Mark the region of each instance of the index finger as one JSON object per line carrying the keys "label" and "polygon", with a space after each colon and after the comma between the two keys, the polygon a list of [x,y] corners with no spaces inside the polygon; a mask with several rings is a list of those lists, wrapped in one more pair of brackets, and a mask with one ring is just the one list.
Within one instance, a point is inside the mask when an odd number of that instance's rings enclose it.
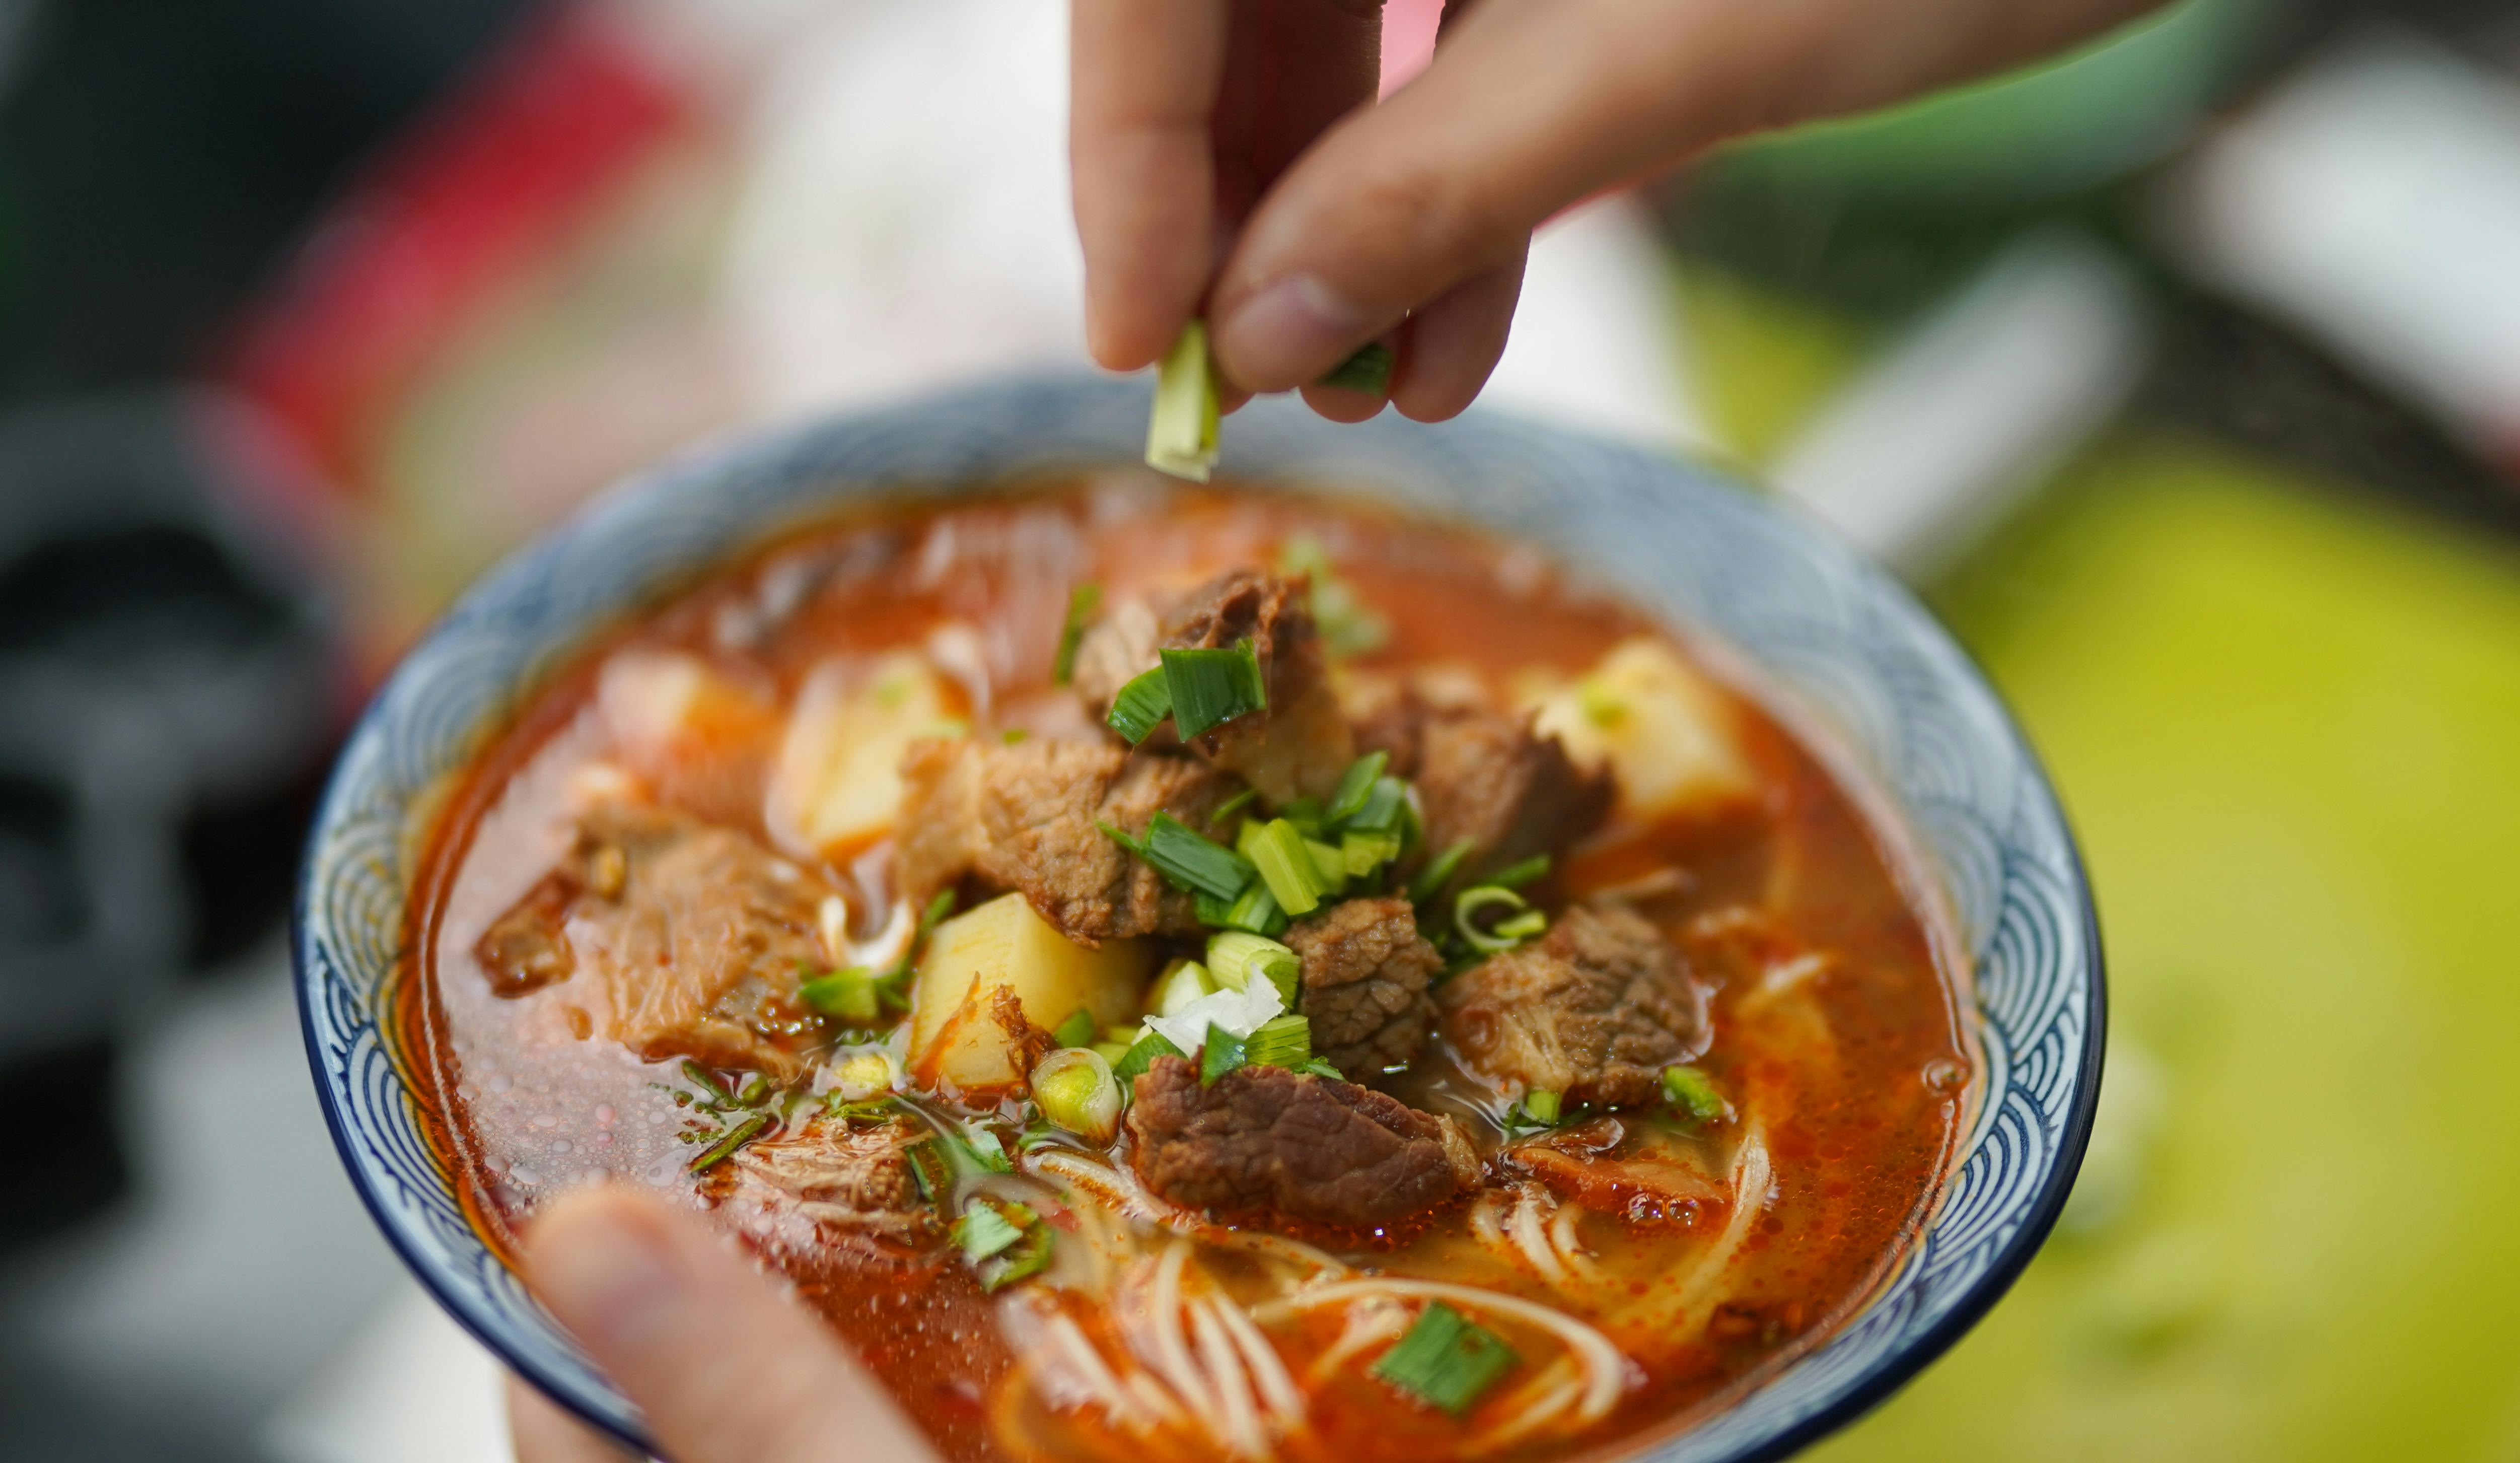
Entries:
{"label": "index finger", "polygon": [[1072,0],[1070,41],[1070,160],[1074,207],[1085,259],[1088,343],[1096,360],[1110,370],[1137,370],[1158,359],[1198,305],[1215,261],[1214,166],[1210,129],[1224,69],[1229,21],[1227,0]]}

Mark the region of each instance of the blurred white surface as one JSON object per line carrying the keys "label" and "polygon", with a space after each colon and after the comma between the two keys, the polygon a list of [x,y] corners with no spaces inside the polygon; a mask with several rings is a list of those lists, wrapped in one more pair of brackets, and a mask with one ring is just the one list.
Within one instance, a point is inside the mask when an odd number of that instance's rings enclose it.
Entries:
{"label": "blurred white surface", "polygon": [[264,1445],[279,1463],[504,1463],[513,1456],[503,1399],[504,1372],[497,1362],[414,1283],[408,1281],[328,1363],[304,1392],[273,1416],[263,1430]]}
{"label": "blurred white surface", "polygon": [[2520,83],[2413,36],[2382,34],[2353,42],[2290,80],[2215,136],[2172,179],[2165,197],[2165,231],[2175,251],[2205,280],[2306,329],[2387,384],[2422,399],[2482,448],[2520,462]]}

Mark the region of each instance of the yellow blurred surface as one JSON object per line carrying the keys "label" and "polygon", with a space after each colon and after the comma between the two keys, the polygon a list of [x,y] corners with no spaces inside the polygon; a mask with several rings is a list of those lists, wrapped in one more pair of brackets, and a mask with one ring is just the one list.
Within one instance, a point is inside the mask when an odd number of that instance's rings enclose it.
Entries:
{"label": "yellow blurred surface", "polygon": [[2182,439],[2128,436],[2086,456],[2045,501],[1936,596],[1950,622],[1985,663],[2048,762],[2083,839],[2101,910],[2114,1006],[2101,1132],[2068,1223],[1982,1326],[1881,1411],[1810,1455],[1822,1460],[2509,1458],[2520,1455],[2520,556]]}

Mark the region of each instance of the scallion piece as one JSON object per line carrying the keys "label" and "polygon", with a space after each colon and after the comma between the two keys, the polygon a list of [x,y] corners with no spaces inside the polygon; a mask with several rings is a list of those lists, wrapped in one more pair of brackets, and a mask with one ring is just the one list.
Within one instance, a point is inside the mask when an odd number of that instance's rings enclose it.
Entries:
{"label": "scallion piece", "polygon": [[821,1016],[862,1027],[874,1024],[881,1011],[876,972],[864,967],[850,967],[799,983],[798,999]]}
{"label": "scallion piece", "polygon": [[1092,1043],[1100,1029],[1090,1008],[1080,1006],[1054,1029],[1053,1035],[1061,1047],[1081,1047]]}
{"label": "scallion piece", "polygon": [[1336,894],[1344,892],[1349,877],[1344,852],[1339,846],[1306,837],[1304,846],[1318,872],[1326,893]]}
{"label": "scallion piece", "polygon": [[1376,751],[1359,757],[1347,767],[1324,811],[1325,823],[1333,827],[1341,825],[1361,811],[1388,764],[1388,752]]}
{"label": "scallion piece", "polygon": [[1455,1416],[1463,1414],[1520,1358],[1499,1335],[1471,1322],[1448,1304],[1438,1302],[1429,1303],[1408,1332],[1372,1365],[1372,1374],[1418,1399]]}
{"label": "scallion piece", "polygon": [[1139,855],[1175,886],[1192,893],[1205,893],[1224,900],[1236,897],[1252,880],[1254,871],[1250,863],[1239,854],[1199,834],[1167,812],[1157,811],[1150,821]]}
{"label": "scallion piece", "polygon": [[733,1094],[715,1074],[695,1059],[685,1058],[680,1065],[685,1076],[701,1087],[711,1096],[723,1102],[732,1102]]}
{"label": "scallion piece", "polygon": [[1399,833],[1407,808],[1408,785],[1399,778],[1385,775],[1375,779],[1359,808],[1347,818],[1345,829],[1350,832],[1382,833]]}
{"label": "scallion piece", "polygon": [[1144,840],[1106,822],[1097,822],[1098,830],[1118,844],[1129,852],[1142,860],[1147,857],[1147,847]]}
{"label": "scallion piece", "polygon": [[1439,894],[1451,882],[1475,846],[1471,840],[1464,838],[1454,843],[1425,866],[1411,883],[1409,896],[1412,902],[1422,904]]}
{"label": "scallion piece", "polygon": [[1267,707],[1266,691],[1254,647],[1247,638],[1229,648],[1163,649],[1159,653],[1178,737],[1187,742],[1226,722]]}
{"label": "scallion piece", "polygon": [[1210,920],[1203,909],[1200,916],[1203,921],[1228,928],[1246,931],[1273,938],[1283,931],[1289,920],[1278,904],[1274,894],[1264,880],[1255,880],[1232,904],[1223,908],[1219,918]]}
{"label": "scallion piece", "polygon": [[1161,665],[1135,676],[1119,690],[1105,718],[1106,724],[1134,746],[1144,741],[1157,725],[1172,714],[1172,689]]}
{"label": "scallion piece", "polygon": [[1376,834],[1352,831],[1343,835],[1340,844],[1346,875],[1352,879],[1362,879],[1371,875],[1382,865],[1398,857],[1405,842],[1398,832]]}
{"label": "scallion piece", "polygon": [[994,1257],[1019,1242],[1023,1232],[986,1199],[975,1199],[952,1227],[952,1237],[968,1260],[975,1262]]}
{"label": "scallion piece", "polygon": [[1099,582],[1088,582],[1076,586],[1071,590],[1064,621],[1054,663],[1054,682],[1065,686],[1072,681],[1075,656],[1087,623],[1100,607],[1102,591]]}
{"label": "scallion piece", "polygon": [[960,1145],[968,1159],[982,1170],[997,1173],[1013,1172],[1013,1166],[1001,1141],[994,1132],[984,1128],[966,1128]]}
{"label": "scallion piece", "polygon": [[1497,873],[1487,877],[1483,883],[1518,890],[1546,878],[1552,867],[1550,853],[1542,852],[1519,861]]}
{"label": "scallion piece", "polygon": [[1280,566],[1282,572],[1306,574],[1311,584],[1311,609],[1325,644],[1336,656],[1362,655],[1378,648],[1389,638],[1388,621],[1370,608],[1334,571],[1321,542],[1305,534],[1289,538],[1281,549]]}
{"label": "scallion piece", "polygon": [[1222,1075],[1246,1064],[1246,1044],[1244,1039],[1235,1037],[1220,1028],[1211,1024],[1201,1048],[1199,1063],[1201,1085],[1210,1085]]}
{"label": "scallion piece", "polygon": [[1314,1056],[1306,1061],[1298,1070],[1306,1074],[1333,1080],[1344,1080],[1344,1074],[1322,1057]]}
{"label": "scallion piece", "polygon": [[1544,1124],[1555,1124],[1562,1114],[1562,1098],[1560,1093],[1547,1089],[1533,1089],[1525,1093],[1521,1101],[1521,1110],[1537,1122]]}
{"label": "scallion piece", "polygon": [[1271,1019],[1255,1029],[1242,1043],[1244,1064],[1301,1070],[1311,1059],[1309,1020],[1300,1014],[1288,1013]]}
{"label": "scallion piece", "polygon": [[1158,1032],[1150,1032],[1130,1046],[1126,1053],[1113,1067],[1113,1075],[1125,1094],[1130,1090],[1136,1077],[1149,1070],[1154,1060],[1162,1056],[1182,1057],[1187,1055],[1175,1044]]}
{"label": "scallion piece", "polygon": [[1207,480],[1218,455],[1221,414],[1215,371],[1208,352],[1207,331],[1203,319],[1190,319],[1159,365],[1145,455],[1148,465],[1165,474],[1202,482]]}
{"label": "scallion piece", "polygon": [[1695,1121],[1704,1122],[1720,1120],[1730,1113],[1730,1106],[1702,1072],[1686,1064],[1665,1068],[1661,1074],[1661,1083],[1666,1096],[1674,1106]]}
{"label": "scallion piece", "polygon": [[1257,797],[1257,788],[1247,787],[1231,797],[1207,817],[1207,825],[1212,828],[1220,827],[1229,819],[1253,802]]}
{"label": "scallion piece", "polygon": [[1211,936],[1206,949],[1206,966],[1223,986],[1241,990],[1252,977],[1259,977],[1276,985],[1283,1004],[1291,1010],[1296,1001],[1302,965],[1294,950],[1277,940],[1244,931],[1231,930]]}
{"label": "scallion piece", "polygon": [[1316,385],[1380,396],[1386,392],[1396,362],[1396,357],[1390,348],[1379,342],[1372,342],[1361,347],[1329,372],[1318,379]]}
{"label": "scallion piece", "polygon": [[1476,922],[1476,915],[1493,908],[1519,912],[1528,909],[1527,901],[1513,891],[1493,885],[1483,884],[1463,892],[1455,903],[1454,924],[1461,937],[1475,950],[1491,954],[1513,948],[1524,937],[1503,933],[1502,925],[1493,930],[1482,930]]}
{"label": "scallion piece", "polygon": [[1048,1226],[1037,1223],[1024,1231],[1021,1242],[994,1264],[983,1266],[981,1278],[983,1292],[988,1295],[1040,1272],[1051,1262],[1055,1234]]}
{"label": "scallion piece", "polygon": [[754,1139],[770,1123],[769,1116],[756,1113],[729,1129],[690,1163],[689,1171],[701,1172],[715,1166]]}
{"label": "scallion piece", "polygon": [[1291,916],[1302,916],[1317,908],[1328,887],[1303,836],[1291,822],[1282,817],[1263,824],[1245,821],[1242,854],[1251,861],[1282,910]]}

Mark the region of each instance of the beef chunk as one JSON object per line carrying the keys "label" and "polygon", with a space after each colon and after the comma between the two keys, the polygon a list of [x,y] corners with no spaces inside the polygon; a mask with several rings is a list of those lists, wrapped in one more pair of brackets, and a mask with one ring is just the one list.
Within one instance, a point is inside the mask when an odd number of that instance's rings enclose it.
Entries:
{"label": "beef chunk", "polygon": [[1462,868],[1466,878],[1497,870],[1537,853],[1558,854],[1599,824],[1615,800],[1615,785],[1607,769],[1580,770],[1555,737],[1537,734],[1530,714],[1514,715],[1476,706],[1433,703],[1408,690],[1386,701],[1358,725],[1359,748],[1388,753],[1391,772],[1414,780],[1425,810],[1426,849],[1438,852],[1466,838],[1473,847]]}
{"label": "beef chunk", "polygon": [[[1072,687],[1098,724],[1102,722],[1121,689],[1133,678],[1157,664],[1163,631],[1158,617],[1144,600],[1132,599],[1117,603],[1085,629],[1078,642],[1072,668]],[[1168,726],[1162,730],[1169,744]]]}
{"label": "beef chunk", "polygon": [[1326,1225],[1363,1229],[1392,1223],[1440,1204],[1479,1181],[1480,1166],[1466,1139],[1453,1121],[1412,1109],[1389,1096],[1353,1084],[1268,1066],[1237,1068],[1202,1087],[1196,1067],[1182,1058],[1162,1057],[1137,1080],[1128,1121],[1139,1173],[1155,1192],[1186,1207],[1233,1214],[1278,1213]]}
{"label": "beef chunk", "polygon": [[1191,749],[1214,764],[1242,776],[1272,804],[1330,795],[1354,754],[1352,736],[1329,680],[1327,660],[1310,609],[1308,580],[1244,570],[1229,572],[1192,592],[1163,618],[1164,648],[1229,648],[1245,639],[1253,642],[1269,703],[1266,710],[1237,718],[1194,739]]}
{"label": "beef chunk", "polygon": [[1704,998],[1681,955],[1648,921],[1621,906],[1569,908],[1539,942],[1494,956],[1438,988],[1444,1030],[1467,1070],[1501,1087],[1558,1091],[1568,1102],[1617,1106],[1646,1102],[1658,1093],[1660,1069],[1693,1056],[1704,1040]]}
{"label": "beef chunk", "polygon": [[796,1133],[750,1144],[738,1151],[729,1165],[734,1185],[726,1201],[761,1215],[795,1214],[819,1224],[902,1238],[920,1237],[933,1228],[934,1214],[920,1193],[908,1149],[924,1135],[915,1124],[897,1120],[865,1127],[818,1118]]}
{"label": "beef chunk", "polygon": [[572,853],[481,936],[474,952],[495,990],[513,996],[561,980],[583,979],[608,1034],[647,1057],[691,1056],[714,1066],[792,1073],[798,1062],[769,1036],[806,1019],[793,1002],[799,968],[827,963],[816,930],[825,886],[744,835],[671,811],[641,805],[605,803],[584,815]]}
{"label": "beef chunk", "polygon": [[1082,945],[1147,934],[1197,934],[1193,902],[1101,830],[1102,823],[1141,836],[1159,809],[1197,829],[1239,786],[1238,781],[1191,758],[1092,743],[1033,739],[1010,747],[966,739],[915,743],[903,761],[904,799],[897,825],[896,877],[915,900],[970,879],[997,890],[1019,890],[1042,917]]}
{"label": "beef chunk", "polygon": [[1435,1021],[1435,1007],[1425,992],[1444,963],[1440,955],[1418,932],[1414,906],[1398,897],[1351,899],[1290,926],[1283,938],[1302,960],[1302,1007],[1310,1021],[1314,1045],[1330,1064],[1360,1079],[1415,1060]]}

